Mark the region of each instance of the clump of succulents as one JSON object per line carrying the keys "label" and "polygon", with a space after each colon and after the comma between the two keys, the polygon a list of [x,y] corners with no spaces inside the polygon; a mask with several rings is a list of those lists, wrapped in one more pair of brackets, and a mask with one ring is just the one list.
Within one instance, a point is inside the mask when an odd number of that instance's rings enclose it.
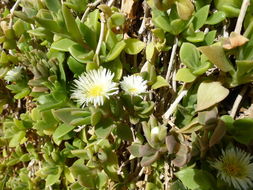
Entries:
{"label": "clump of succulents", "polygon": [[38,189],[100,190],[107,189],[198,190],[253,190],[252,155],[253,129],[253,93],[252,89],[253,75],[253,23],[252,16],[253,0],[138,0],[107,0],[2,0],[0,4],[0,126],[0,189],[11,190],[27,189],[31,190]]}

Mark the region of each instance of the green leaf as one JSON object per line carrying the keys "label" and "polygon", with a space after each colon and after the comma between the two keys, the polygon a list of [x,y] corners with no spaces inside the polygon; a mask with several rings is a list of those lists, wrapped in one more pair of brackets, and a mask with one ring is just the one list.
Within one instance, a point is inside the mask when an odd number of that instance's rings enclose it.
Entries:
{"label": "green leaf", "polygon": [[205,81],[200,84],[200,85],[197,92],[197,104],[196,111],[199,111],[204,110],[218,103],[223,100],[228,96],[229,92],[229,90],[222,86],[220,82],[209,82]]}
{"label": "green leaf", "polygon": [[229,130],[233,130],[234,126],[233,127],[234,119],[230,116],[228,115],[224,115],[220,117],[220,121],[221,119],[225,124],[227,129]]}
{"label": "green leaf", "polygon": [[66,124],[61,124],[63,125],[59,125],[53,134],[53,139],[58,139],[62,137],[67,134],[75,128],[75,126],[68,125]]}
{"label": "green leaf", "polygon": [[99,122],[101,119],[102,115],[101,111],[96,109],[92,109],[91,112],[91,123],[94,127],[98,122],[99,124]]}
{"label": "green leaf", "polygon": [[234,120],[233,126],[234,124],[234,130],[232,131],[232,135],[236,141],[237,141],[243,144],[248,145],[253,140],[253,136],[248,134],[252,134],[253,132],[253,119],[251,118],[242,118],[244,119],[239,119],[235,121]]}
{"label": "green leaf", "polygon": [[200,54],[196,47],[193,44],[189,43],[183,43],[180,49],[179,55],[180,53],[180,58],[184,65],[186,65],[189,69],[193,71],[198,68],[200,60]]}
{"label": "green leaf", "polygon": [[9,143],[9,147],[15,147],[20,144],[23,139],[25,138],[26,132],[24,131],[20,131],[15,134],[14,135],[11,139]]}
{"label": "green leaf", "polygon": [[250,73],[252,74],[253,72],[252,73],[253,69],[253,60],[236,60],[237,70],[236,72],[238,77],[248,76],[246,75]]}
{"label": "green leaf", "polygon": [[87,116],[89,117],[81,118],[77,118],[71,121],[70,124],[71,125],[73,125],[78,126],[91,124],[91,116]]}
{"label": "green leaf", "polygon": [[192,14],[194,11],[194,7],[191,1],[189,0],[180,0],[182,1],[177,1],[175,2],[177,10],[178,15],[180,18],[180,19],[184,20],[188,20],[192,15]]}
{"label": "green leaf", "polygon": [[197,30],[201,28],[205,23],[206,22],[209,11],[210,5],[207,5],[198,10],[194,16],[193,23],[194,29]]}
{"label": "green leaf", "polygon": [[51,48],[52,49],[59,51],[61,51],[68,52],[70,47],[76,44],[77,44],[77,43],[67,38],[62,38],[64,39],[61,39],[52,43]]}
{"label": "green leaf", "polygon": [[190,70],[187,68],[181,68],[181,70],[180,68],[176,74],[176,80],[178,81],[182,81],[188,83],[193,82],[196,78],[196,76],[192,74]]}
{"label": "green leaf", "polygon": [[187,41],[195,43],[200,42],[202,42],[204,40],[205,36],[204,32],[197,32],[192,35],[187,36],[186,39]]}
{"label": "green leaf", "polygon": [[23,34],[24,34],[27,29],[26,23],[20,19],[19,19],[14,23],[13,28],[14,32],[15,30],[15,34],[18,38],[19,37]]}
{"label": "green leaf", "polygon": [[82,74],[85,70],[85,65],[79,62],[71,56],[70,55],[67,61],[67,65],[68,63],[69,68],[74,74],[78,74],[78,75]]}
{"label": "green leaf", "polygon": [[182,182],[184,186],[190,189],[195,190],[199,189],[204,190],[209,190],[216,189],[215,186],[216,183],[214,178],[209,172],[202,170],[194,169],[190,168],[186,168],[181,170],[175,174]]}
{"label": "green leaf", "polygon": [[79,22],[77,22],[78,25],[80,29],[81,35],[82,33],[83,38],[92,49],[96,49],[97,41],[97,37],[98,36],[94,35],[94,29],[93,31],[92,27],[90,27],[83,23],[82,24],[80,20]]}
{"label": "green leaf", "polygon": [[40,17],[34,17],[34,18],[36,21],[37,22],[43,27],[50,31],[51,31],[55,33],[62,33],[62,29],[59,24],[55,21],[50,19],[38,18]]}
{"label": "green leaf", "polygon": [[97,182],[96,183],[99,189],[101,189],[105,188],[106,184],[107,186],[108,181],[108,177],[104,171],[100,172],[99,171],[97,178]]}
{"label": "green leaf", "polygon": [[217,31],[215,30],[211,30],[213,31],[208,32],[205,37],[204,42],[205,40],[206,45],[210,45],[213,44],[214,41],[216,36]]}
{"label": "green leaf", "polygon": [[133,139],[133,137],[132,132],[129,126],[122,124],[118,124],[116,130],[116,132],[117,136],[123,140],[132,141]]}
{"label": "green leaf", "polygon": [[75,41],[81,43],[79,44],[83,44],[82,36],[77,25],[74,17],[71,13],[69,9],[64,5],[62,5],[62,11],[66,25],[68,31],[71,36]]}
{"label": "green leaf", "polygon": [[53,35],[52,34],[52,33],[45,28],[43,27],[40,27],[36,28],[32,30],[28,30],[27,32],[32,35],[43,38],[50,39],[51,39]]}
{"label": "green leaf", "polygon": [[70,170],[68,166],[65,166],[64,169],[64,175],[68,182],[73,183],[75,182],[74,176],[72,175]]}
{"label": "green leaf", "polygon": [[98,123],[95,127],[95,131],[96,135],[100,138],[106,138],[111,132],[114,126],[112,119],[105,119],[107,120],[103,120]]}
{"label": "green leaf", "polygon": [[146,45],[145,43],[137,39],[131,38],[125,40],[126,45],[125,48],[125,52],[131,55],[135,55],[142,51],[143,49]]}
{"label": "green leaf", "polygon": [[147,182],[145,188],[145,190],[161,190],[161,188],[157,185],[153,183],[149,182]]}
{"label": "green leaf", "polygon": [[113,60],[117,58],[125,47],[126,45],[125,41],[121,41],[117,43],[110,51],[106,57],[105,62],[108,62]]}
{"label": "green leaf", "polygon": [[61,5],[59,1],[60,0],[46,0],[44,1],[48,9],[56,13],[61,9]]}
{"label": "green leaf", "polygon": [[220,69],[224,72],[227,72],[235,70],[227,58],[224,51],[222,47],[218,45],[213,45],[211,46],[203,46],[198,48],[202,53],[208,57],[208,59]]}
{"label": "green leaf", "polygon": [[182,181],[181,183],[178,179],[176,182],[172,183],[171,187],[170,185],[170,190],[186,190],[186,189],[182,183]]}
{"label": "green leaf", "polygon": [[69,49],[70,54],[78,61],[82,63],[89,63],[93,62],[94,51],[93,50],[89,51],[81,46],[82,45],[77,44],[73,44],[75,45],[72,45]]}
{"label": "green leaf", "polygon": [[153,42],[151,42],[147,44],[146,49],[146,53],[145,51],[146,55],[146,59],[151,63],[155,62],[154,61],[154,58],[156,53],[156,49]]}
{"label": "green leaf", "polygon": [[89,168],[86,166],[82,164],[76,163],[74,163],[71,167],[70,169],[72,174],[73,174],[75,178],[77,178],[79,183],[84,187],[91,188],[89,189],[94,189],[96,185],[95,186],[96,175],[97,175],[93,169]]}
{"label": "green leaf", "polygon": [[169,86],[169,83],[161,76],[157,76],[156,81],[151,87],[153,89],[157,89],[162,87]]}
{"label": "green leaf", "polygon": [[46,178],[46,187],[50,186],[58,182],[59,179],[61,175],[62,169],[58,166],[57,165],[57,170],[58,170],[56,174],[49,174]]}
{"label": "green leaf", "polygon": [[63,109],[53,110],[52,112],[54,117],[59,120],[62,121],[67,124],[70,125],[73,120],[78,119],[83,119],[90,116],[91,115],[90,112],[85,110],[85,111],[78,108],[61,108]]}
{"label": "green leaf", "polygon": [[[100,31],[100,23],[99,21],[100,13],[98,9],[95,9],[93,12],[89,13],[88,17],[85,23],[86,24],[91,28],[94,30],[94,34],[93,34],[94,36],[99,35]],[[89,35],[88,37],[90,37]]]}
{"label": "green leaf", "polygon": [[108,31],[107,31],[105,39],[106,46],[110,51],[116,44],[117,42],[118,44],[118,41],[115,33],[113,32],[111,31],[113,30],[108,29]]}
{"label": "green leaf", "polygon": [[116,12],[115,13],[114,12],[110,18],[110,21],[112,25],[116,26],[120,26],[124,24],[125,20],[125,18],[124,14]]}
{"label": "green leaf", "polygon": [[173,35],[177,35],[179,34],[185,29],[187,22],[180,19],[176,19],[174,20],[173,20],[170,22],[172,30],[171,32]]}
{"label": "green leaf", "polygon": [[106,64],[104,64],[104,68],[106,68],[110,70],[114,73],[114,79],[115,81],[119,81],[121,79],[123,72],[123,65],[119,58],[118,58],[113,61]]}
{"label": "green leaf", "polygon": [[225,13],[221,11],[218,11],[214,13],[209,17],[208,18],[205,23],[206,24],[210,25],[214,25],[219,23],[223,21],[224,19],[225,21],[226,15]]}
{"label": "green leaf", "polygon": [[168,16],[160,15],[154,15],[153,13],[152,18],[152,19],[155,25],[160,28],[167,32],[171,32],[172,28],[170,24],[170,20],[169,20]]}
{"label": "green leaf", "polygon": [[23,98],[28,95],[29,95],[30,91],[30,88],[26,87],[28,88],[21,89],[23,90],[21,91],[14,96],[15,99],[19,99]]}
{"label": "green leaf", "polygon": [[226,15],[228,17],[237,17],[239,15],[242,1],[230,0],[216,0],[214,1],[215,5],[215,8],[220,11],[223,11]]}

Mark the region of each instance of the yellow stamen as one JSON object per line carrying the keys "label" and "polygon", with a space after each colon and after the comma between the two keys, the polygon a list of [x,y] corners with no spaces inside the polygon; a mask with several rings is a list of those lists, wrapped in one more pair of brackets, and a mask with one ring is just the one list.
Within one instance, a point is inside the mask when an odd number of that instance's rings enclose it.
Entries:
{"label": "yellow stamen", "polygon": [[135,92],[139,89],[134,88],[130,88],[129,91],[130,92],[134,93]]}
{"label": "yellow stamen", "polygon": [[97,85],[93,87],[89,90],[88,95],[88,97],[92,97],[101,96],[103,95],[103,87],[101,85]]}

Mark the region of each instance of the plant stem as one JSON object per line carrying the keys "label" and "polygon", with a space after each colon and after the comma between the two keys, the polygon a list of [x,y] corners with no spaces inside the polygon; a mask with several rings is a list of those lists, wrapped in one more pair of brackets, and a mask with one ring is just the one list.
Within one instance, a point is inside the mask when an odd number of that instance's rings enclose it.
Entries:
{"label": "plant stem", "polygon": [[13,23],[13,18],[14,12],[18,6],[21,0],[17,0],[13,6],[10,10],[10,17],[9,28],[11,28]]}
{"label": "plant stem", "polygon": [[164,183],[165,186],[165,190],[169,189],[169,176],[168,178],[169,173],[168,172],[169,168],[169,164],[165,161],[164,162],[164,171],[165,169],[164,174],[164,181],[165,185]]}
{"label": "plant stem", "polygon": [[164,115],[163,114],[163,118],[166,120],[170,120],[169,119],[171,115],[175,110],[177,106],[184,96],[187,94],[188,90],[185,90],[181,91],[181,92],[175,100],[171,105]]}
{"label": "plant stem", "polygon": [[112,6],[115,0],[110,0],[107,4],[109,7]]}
{"label": "plant stem", "polygon": [[99,54],[102,44],[104,36],[105,26],[105,17],[103,12],[100,14],[101,18],[101,26],[99,39],[97,47],[95,53],[96,55],[100,55]]}
{"label": "plant stem", "polygon": [[233,118],[235,117],[237,111],[241,101],[242,101],[243,97],[245,94],[247,90],[248,86],[246,84],[241,90],[236,99],[231,110],[230,116]]}
{"label": "plant stem", "polygon": [[148,12],[149,8],[146,1],[143,1],[144,16],[140,27],[138,31],[138,34],[142,34],[146,29],[146,21],[148,16]]}
{"label": "plant stem", "polygon": [[102,0],[97,0],[93,3],[89,4],[87,9],[85,11],[81,19],[81,22],[84,22],[85,21],[87,16],[88,16],[88,14],[92,8],[96,7],[101,1]]}
{"label": "plant stem", "polygon": [[166,75],[166,80],[169,82],[170,75],[172,68],[174,60],[176,54],[176,50],[178,45],[178,39],[176,36],[175,41],[175,42],[172,48],[170,59],[168,69]]}
{"label": "plant stem", "polygon": [[241,33],[242,25],[247,9],[250,3],[250,0],[243,0],[243,1],[240,12],[239,17],[238,17],[235,29],[234,33],[235,32],[239,34]]}

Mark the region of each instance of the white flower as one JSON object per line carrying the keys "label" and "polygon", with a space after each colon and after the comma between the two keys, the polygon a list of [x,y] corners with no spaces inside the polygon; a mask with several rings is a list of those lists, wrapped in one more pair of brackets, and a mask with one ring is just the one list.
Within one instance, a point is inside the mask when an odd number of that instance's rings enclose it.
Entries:
{"label": "white flower", "polygon": [[152,135],[159,135],[160,129],[159,127],[154,127],[153,129],[152,127],[151,134]]}
{"label": "white flower", "polygon": [[104,68],[101,68],[97,70],[92,70],[82,74],[78,79],[74,80],[76,88],[73,91],[71,98],[76,100],[82,107],[91,103],[96,106],[100,106],[104,104],[104,100],[107,98],[108,100],[110,95],[111,96],[118,93],[118,84],[112,81],[114,76],[114,75],[111,71]]}
{"label": "white flower", "polygon": [[138,96],[143,93],[146,92],[147,88],[147,81],[145,80],[140,76],[133,75],[131,76],[123,77],[123,81],[120,82],[121,86],[121,87],[126,93],[131,95]]}
{"label": "white flower", "polygon": [[250,162],[252,158],[250,154],[243,151],[238,148],[233,148],[222,151],[222,156],[211,165],[218,170],[218,177],[219,177],[224,181],[235,188],[239,190],[245,190],[250,188],[248,187],[253,187],[253,163]]}
{"label": "white flower", "polygon": [[7,72],[4,78],[5,80],[9,82],[12,81],[10,82],[16,81],[22,79],[22,68],[21,66],[17,66]]}

